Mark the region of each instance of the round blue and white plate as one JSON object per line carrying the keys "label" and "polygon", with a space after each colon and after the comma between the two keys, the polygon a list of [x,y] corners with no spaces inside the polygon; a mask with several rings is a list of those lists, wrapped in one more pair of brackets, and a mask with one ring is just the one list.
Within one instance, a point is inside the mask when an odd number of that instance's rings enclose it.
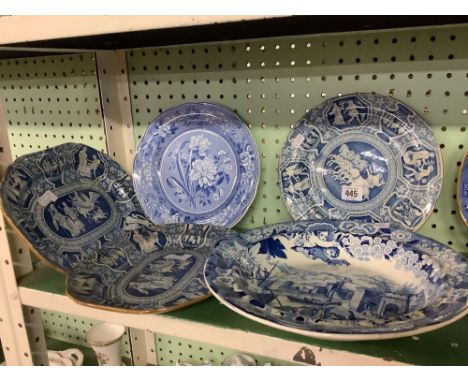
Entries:
{"label": "round blue and white plate", "polygon": [[151,224],[146,226],[138,224],[128,228],[129,238],[110,243],[92,256],[76,265],[67,276],[66,287],[66,294],[78,303],[102,309],[132,313],[156,313],[172,311],[200,301],[211,295],[203,279],[203,267],[216,242],[234,233],[227,228],[204,225],[182,224],[171,224],[156,226]]}
{"label": "round blue and white plate", "polygon": [[442,156],[431,130],[419,116],[402,103],[390,97],[374,94],[356,93],[330,99],[307,112],[299,121],[289,136],[283,150],[280,162],[280,183],[283,199],[292,217],[296,220],[318,219],[322,218],[363,220],[373,222],[394,222],[414,231],[420,227],[433,210],[442,186]]}
{"label": "round blue and white plate", "polygon": [[165,111],[152,122],[139,142],[134,162],[134,173],[133,177],[136,193],[148,217],[155,223],[166,223],[185,222],[232,227],[242,218],[255,196],[259,178],[259,160],[255,142],[244,122],[234,113],[223,106],[207,103],[187,103]]}
{"label": "round blue and white plate", "polygon": [[468,150],[465,154],[460,166],[458,177],[457,186],[457,198],[459,210],[462,219],[468,227]]}
{"label": "round blue and white plate", "polygon": [[55,147],[20,157],[10,166],[2,183],[0,192],[3,209],[7,218],[32,247],[31,251],[47,264],[58,271],[66,273],[77,263],[94,253],[108,241],[120,236],[124,226],[136,216],[149,223],[135,195],[131,178],[119,164],[106,155],[89,146],[73,143],[66,143]]}
{"label": "round blue and white plate", "polygon": [[263,227],[238,234],[218,243],[205,265],[205,279],[214,296],[231,309],[246,317],[272,327],[316,338],[344,341],[388,339],[409,336],[434,330],[461,318],[468,313],[468,261],[441,243],[394,225],[353,221],[317,220],[282,223]]}

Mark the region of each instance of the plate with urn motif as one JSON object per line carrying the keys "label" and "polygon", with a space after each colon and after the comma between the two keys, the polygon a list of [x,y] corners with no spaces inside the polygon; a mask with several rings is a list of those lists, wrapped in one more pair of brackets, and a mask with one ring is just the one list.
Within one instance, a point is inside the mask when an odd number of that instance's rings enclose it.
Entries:
{"label": "plate with urn motif", "polygon": [[275,224],[250,230],[218,242],[205,265],[205,279],[214,296],[229,308],[246,317],[272,327],[316,338],[343,341],[390,339],[409,336],[431,331],[447,325],[468,314],[468,260],[441,243],[405,229],[399,225],[353,221],[331,220],[311,220]]}
{"label": "plate with urn motif", "polygon": [[1,200],[5,215],[19,232],[32,245],[32,252],[48,265],[61,272],[67,273],[79,262],[97,251],[107,242],[119,237],[126,224],[136,215],[144,217],[144,213],[135,195],[131,178],[119,164],[106,155],[89,146],[75,143],[66,143],[48,149],[23,156],[15,160],[9,168],[1,186]]}
{"label": "plate with urn motif", "polygon": [[203,267],[216,242],[232,234],[228,228],[205,225],[187,224],[169,224],[157,226],[145,219],[147,223],[135,222],[127,226],[121,237],[107,243],[95,254],[76,265],[67,276],[66,287],[66,294],[78,303],[102,309],[132,313],[156,313],[172,311],[205,299],[211,295],[203,277]]}
{"label": "plate with urn motif", "polygon": [[146,214],[154,223],[193,223],[232,227],[242,218],[255,196],[259,178],[259,160],[255,142],[244,122],[232,111],[222,106],[208,103],[186,103],[163,112],[149,126],[139,142],[133,166],[135,191]]}
{"label": "plate with urn motif", "polygon": [[393,222],[413,231],[418,229],[432,212],[441,189],[442,181],[442,159],[439,147],[429,126],[410,108],[394,98],[377,94],[357,93],[332,98],[308,111],[298,122],[284,145],[280,162],[280,184],[283,199],[292,217],[296,220],[323,218],[360,220],[374,222]]}

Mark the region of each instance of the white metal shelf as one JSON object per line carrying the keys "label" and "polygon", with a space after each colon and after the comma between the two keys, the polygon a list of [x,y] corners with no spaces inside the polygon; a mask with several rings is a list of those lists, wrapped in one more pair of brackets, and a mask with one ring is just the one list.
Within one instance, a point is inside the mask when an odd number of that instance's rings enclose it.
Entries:
{"label": "white metal shelf", "polygon": [[187,16],[177,15],[175,16],[6,16],[0,17],[0,45],[43,40],[76,37],[116,33],[131,32],[154,29],[173,28],[251,20],[265,18],[261,16],[237,16],[233,15],[225,16]]}
{"label": "white metal shelf", "polygon": [[[324,347],[322,342],[304,337],[304,341],[283,339],[277,336],[262,334],[263,325],[260,325],[260,332],[245,329],[242,324],[246,319],[233,313],[213,299],[207,301],[203,303],[210,314],[235,317],[233,321],[228,320],[222,324],[205,323],[200,315],[200,303],[191,307],[196,309],[193,318],[181,318],[174,314],[136,314],[116,312],[89,307],[76,303],[62,292],[64,285],[64,276],[43,266],[23,278],[18,289],[21,303],[29,307],[55,311],[59,310],[62,313],[100,321],[110,322],[145,331],[184,338],[188,340],[204,342],[214,345],[236,349],[241,352],[245,352],[289,362],[294,362],[293,358],[302,348],[306,347],[311,350],[315,357],[316,364],[327,365],[404,365],[404,363],[384,358],[372,357],[367,355]],[[38,288],[47,282],[46,291]],[[264,327],[267,331],[271,331],[268,327]],[[293,336],[299,338],[302,336]]]}

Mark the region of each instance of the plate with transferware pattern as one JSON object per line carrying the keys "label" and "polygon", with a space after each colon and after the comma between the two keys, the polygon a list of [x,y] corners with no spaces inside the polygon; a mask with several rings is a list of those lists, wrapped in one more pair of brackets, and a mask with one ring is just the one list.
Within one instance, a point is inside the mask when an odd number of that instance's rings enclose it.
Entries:
{"label": "plate with transferware pattern", "polygon": [[255,196],[259,178],[259,159],[255,142],[244,122],[233,112],[223,106],[207,103],[186,103],[168,110],[157,117],[150,125],[139,142],[133,166],[134,172],[133,178],[136,194],[147,216],[155,223],[173,223],[180,222],[232,227],[242,218]]}
{"label": "plate with transferware pattern", "polygon": [[32,252],[48,265],[57,270],[66,273],[76,264],[100,249],[105,243],[119,236],[128,219],[138,216],[148,222],[134,193],[132,180],[119,164],[106,155],[84,144],[67,143],[41,151],[20,157],[9,167],[1,187],[1,199],[4,212],[7,218],[30,244]]}
{"label": "plate with transferware pattern", "polygon": [[322,218],[360,220],[372,222],[393,222],[413,231],[417,230],[432,212],[441,189],[442,181],[442,159],[439,147],[430,128],[417,114],[402,103],[390,97],[375,94],[357,93],[332,98],[308,111],[299,121],[289,136],[283,149],[280,164],[280,184],[283,199],[292,217],[296,220],[318,219]]}
{"label": "plate with transferware pattern", "polygon": [[230,230],[223,227],[187,224],[170,224],[157,226],[150,223],[147,225],[136,224],[127,226],[126,232],[121,239],[106,244],[99,252],[76,265],[67,276],[66,294],[78,303],[102,309],[132,313],[155,313],[172,311],[200,301],[211,295],[203,277],[203,267],[216,242],[233,234]]}
{"label": "plate with transferware pattern", "polygon": [[344,341],[385,339],[403,337],[431,331],[454,322],[468,313],[468,260],[443,244],[395,225],[354,221],[315,220],[283,223],[262,227],[238,234],[218,243],[205,265],[205,279],[214,296],[229,308],[246,317],[272,327],[316,338]]}
{"label": "plate with transferware pattern", "polygon": [[460,214],[464,222],[468,227],[468,152],[466,152],[463,160],[460,166],[457,185],[457,198]]}

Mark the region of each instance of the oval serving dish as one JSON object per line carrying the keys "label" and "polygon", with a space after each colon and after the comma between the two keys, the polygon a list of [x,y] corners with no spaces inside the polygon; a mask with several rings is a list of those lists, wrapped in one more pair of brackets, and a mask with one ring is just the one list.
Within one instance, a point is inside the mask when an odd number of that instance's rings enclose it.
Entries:
{"label": "oval serving dish", "polygon": [[127,227],[132,239],[118,243],[109,243],[93,256],[76,265],[67,276],[66,287],[66,294],[78,303],[102,309],[132,313],[156,313],[172,311],[208,298],[210,293],[203,279],[203,267],[216,242],[234,233],[227,228],[205,225],[183,224],[171,224],[156,226],[150,223],[146,226],[139,224]]}
{"label": "oval serving dish", "polygon": [[75,143],[66,143],[45,150],[22,156],[14,161],[2,182],[0,193],[3,210],[7,218],[31,246],[31,251],[50,267],[62,273],[67,273],[78,263],[96,252],[106,243],[122,237],[122,232],[129,221],[140,220],[149,224],[135,195],[131,178],[119,164],[106,155],[89,146]]}
{"label": "oval serving dish", "polygon": [[205,265],[205,279],[214,296],[231,309],[251,319],[276,328],[312,337],[333,340],[371,340],[402,337],[430,331],[449,324],[467,314],[468,280],[468,261],[447,247],[431,239],[392,225],[351,221],[320,220],[282,223],[254,229],[219,242]]}

